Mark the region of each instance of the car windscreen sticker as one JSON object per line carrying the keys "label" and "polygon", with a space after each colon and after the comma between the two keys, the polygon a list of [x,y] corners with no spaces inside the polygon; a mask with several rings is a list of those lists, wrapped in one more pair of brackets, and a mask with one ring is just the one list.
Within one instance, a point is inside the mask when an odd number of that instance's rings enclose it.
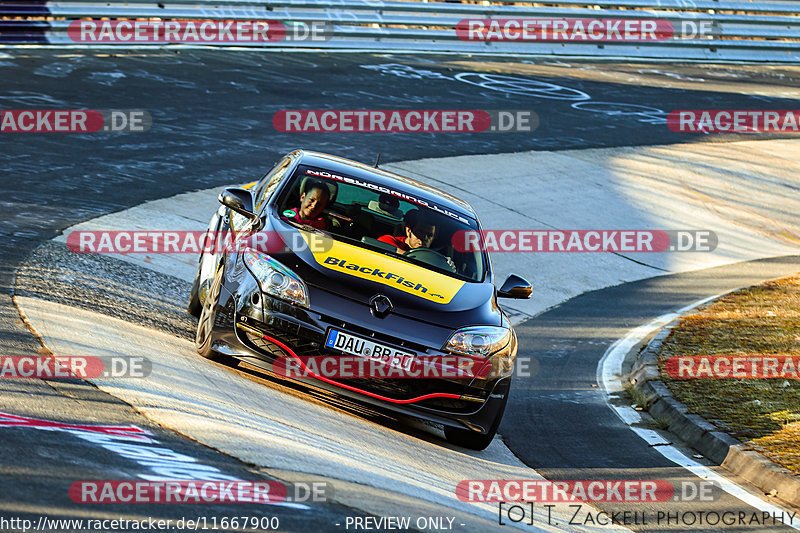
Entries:
{"label": "car windscreen sticker", "polygon": [[325,238],[325,246],[310,246],[311,240],[317,241],[320,237],[310,235],[306,232],[300,231],[309,247],[316,262],[322,266],[331,270],[382,284],[436,303],[448,304],[464,285],[464,281],[453,278],[401,260],[393,259],[382,254],[330,239]]}
{"label": "car windscreen sticker", "polygon": [[342,176],[326,171],[311,169],[307,169],[306,174],[308,175],[332,179],[370,190],[388,194],[412,202],[459,221],[465,224],[469,224],[469,221],[464,217],[427,200],[410,195],[384,186],[378,185],[362,179],[358,179],[347,176]]}

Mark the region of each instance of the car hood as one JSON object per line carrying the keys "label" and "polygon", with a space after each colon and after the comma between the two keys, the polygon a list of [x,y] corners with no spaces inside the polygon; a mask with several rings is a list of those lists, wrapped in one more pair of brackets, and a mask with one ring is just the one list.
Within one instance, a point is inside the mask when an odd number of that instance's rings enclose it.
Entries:
{"label": "car hood", "polygon": [[392,301],[393,313],[436,324],[455,328],[471,325],[501,325],[502,314],[496,303],[493,284],[489,282],[478,283],[461,280],[391,256],[317,234],[293,228],[291,237],[295,243],[307,243],[307,247],[297,246],[284,257],[278,259],[291,268],[308,284],[314,287],[360,303],[367,306],[371,298],[379,294],[387,296]]}

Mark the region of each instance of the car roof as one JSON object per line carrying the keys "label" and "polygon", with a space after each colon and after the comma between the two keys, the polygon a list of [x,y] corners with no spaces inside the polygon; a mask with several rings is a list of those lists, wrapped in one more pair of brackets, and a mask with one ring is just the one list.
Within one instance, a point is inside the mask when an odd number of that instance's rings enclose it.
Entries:
{"label": "car roof", "polygon": [[328,171],[340,172],[351,177],[363,179],[382,186],[398,188],[405,193],[431,202],[460,214],[476,219],[477,215],[467,202],[429,185],[391,172],[341,157],[323,153],[303,150],[299,150],[300,156],[300,164],[318,167]]}

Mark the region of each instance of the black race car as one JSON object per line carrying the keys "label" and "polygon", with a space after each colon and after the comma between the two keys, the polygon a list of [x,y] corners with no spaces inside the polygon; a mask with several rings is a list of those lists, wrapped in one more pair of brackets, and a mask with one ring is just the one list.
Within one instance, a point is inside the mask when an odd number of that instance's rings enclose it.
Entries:
{"label": "black race car", "polygon": [[513,274],[496,290],[489,256],[478,246],[463,246],[464,235],[481,235],[477,216],[467,203],[425,184],[383,170],[338,157],[299,150],[288,154],[268,173],[249,188],[227,188],[220,196],[221,207],[212,218],[208,230],[234,236],[224,249],[212,249],[201,255],[188,310],[199,318],[196,339],[197,351],[206,358],[238,358],[278,375],[440,425],[451,443],[483,450],[494,437],[506,406],[517,347],[516,335],[496,298],[530,298],[531,284]]}

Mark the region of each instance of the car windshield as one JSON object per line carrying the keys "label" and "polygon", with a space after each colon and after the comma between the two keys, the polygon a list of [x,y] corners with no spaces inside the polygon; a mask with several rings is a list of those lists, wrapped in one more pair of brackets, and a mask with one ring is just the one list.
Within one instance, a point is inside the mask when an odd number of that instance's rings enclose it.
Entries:
{"label": "car windshield", "polygon": [[282,219],[299,226],[310,227],[329,233],[333,238],[399,258],[454,277],[480,282],[485,278],[488,261],[482,251],[459,251],[454,245],[455,239],[467,232],[479,231],[477,222],[473,219],[437,205],[434,200],[418,198],[393,187],[386,187],[364,180],[317,168],[300,165],[278,201],[278,212]]}

